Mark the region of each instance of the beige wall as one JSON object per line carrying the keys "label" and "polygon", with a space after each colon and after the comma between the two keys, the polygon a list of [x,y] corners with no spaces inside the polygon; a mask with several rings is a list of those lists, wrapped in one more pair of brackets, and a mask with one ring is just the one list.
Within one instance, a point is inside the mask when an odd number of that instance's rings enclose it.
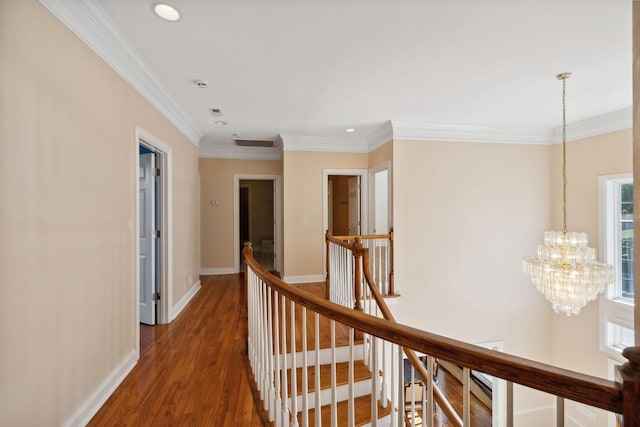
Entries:
{"label": "beige wall", "polygon": [[[535,255],[535,248],[550,221],[550,146],[412,141],[395,141],[393,145],[395,258],[396,287],[402,296],[391,308],[399,322],[471,343],[501,340],[504,344],[504,351],[545,362],[550,360],[552,328],[551,309],[522,272],[522,256]],[[550,403],[519,392],[516,397],[515,408],[532,410]]]}
{"label": "beige wall", "polygon": [[135,195],[135,124],[173,147],[173,302],[183,297],[185,277],[197,278],[199,267],[199,240],[197,148],[133,90],[98,57],[35,0],[0,1],[0,185],[0,425],[56,426],[62,424],[76,409],[135,348],[136,313]]}
{"label": "beige wall", "polygon": [[[234,174],[251,175],[282,175],[282,161],[218,159],[201,158],[199,164],[201,183],[200,189],[201,199],[200,207],[202,236],[201,245],[201,263],[203,269],[211,269],[232,270],[234,266],[234,178]],[[212,199],[219,200],[219,205],[213,207],[210,203]]]}
{"label": "beige wall", "polygon": [[550,146],[409,141],[394,141],[394,207],[396,254],[396,286],[403,297],[395,310],[400,321],[431,331],[470,342],[503,340],[505,351],[545,361],[550,359],[551,314],[548,307],[521,271],[522,256],[533,255],[540,237],[550,220],[549,179]]}
{"label": "beige wall", "polygon": [[393,162],[393,140],[381,146],[374,150],[369,153],[369,158],[368,160],[369,168],[375,167],[385,162],[389,161]]}
{"label": "beige wall", "polygon": [[[598,257],[602,260],[599,248],[599,193],[598,176],[605,175],[632,172],[632,131],[629,129],[567,143],[567,226],[569,230],[582,231],[588,233],[590,246],[596,248]],[[553,315],[553,361],[555,365],[605,378],[607,377],[607,357],[599,348],[599,303],[595,301],[584,307],[578,316],[567,317],[563,315]],[[552,161],[554,173],[553,202],[554,224],[555,229],[561,229],[562,220],[561,171],[561,146],[553,146],[553,157]],[[603,412],[588,408],[597,415],[595,423],[568,405],[567,412],[587,426],[596,426],[605,425],[606,420]]]}
{"label": "beige wall", "polygon": [[[368,169],[368,155],[356,153],[337,153],[284,151],[283,156],[283,166],[284,178],[283,182],[284,224],[284,276],[310,276],[323,275],[324,240],[323,219],[323,169]],[[308,226],[302,225],[304,220]]]}

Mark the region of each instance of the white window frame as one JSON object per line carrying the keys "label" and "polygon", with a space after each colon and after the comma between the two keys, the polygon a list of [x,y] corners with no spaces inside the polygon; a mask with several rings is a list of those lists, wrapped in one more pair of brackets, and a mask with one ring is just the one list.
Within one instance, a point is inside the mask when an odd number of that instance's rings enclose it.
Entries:
{"label": "white window frame", "polygon": [[607,288],[600,298],[600,350],[619,361],[624,361],[621,354],[623,346],[618,345],[622,340],[623,328],[634,331],[634,303],[628,299],[621,298],[621,276],[620,272],[621,266],[617,263],[620,235],[618,226],[620,211],[619,188],[621,184],[633,183],[632,173],[599,176],[600,234],[600,252],[605,263],[614,265],[616,269],[616,281]]}

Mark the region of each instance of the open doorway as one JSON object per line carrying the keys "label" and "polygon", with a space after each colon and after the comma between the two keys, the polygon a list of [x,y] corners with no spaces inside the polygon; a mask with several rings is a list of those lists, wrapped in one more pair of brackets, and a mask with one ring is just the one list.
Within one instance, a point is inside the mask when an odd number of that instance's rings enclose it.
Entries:
{"label": "open doorway", "polygon": [[136,352],[140,354],[140,339],[141,325],[153,325],[159,323],[169,323],[171,319],[170,307],[171,291],[168,284],[171,268],[170,262],[171,234],[171,147],[140,128],[136,126],[135,153],[136,220],[135,225],[136,246],[135,281],[137,302],[135,323],[136,339]]}
{"label": "open doorway", "polygon": [[241,175],[234,175],[235,185],[234,196],[235,200],[234,207],[234,265],[235,271],[242,272],[242,250],[245,242],[251,242],[254,253],[254,258],[266,269],[278,275],[281,270],[280,257],[281,249],[281,214],[280,175]]}
{"label": "open doorway", "polygon": [[328,230],[332,234],[337,236],[352,235],[359,235],[368,231],[368,219],[367,208],[368,204],[367,191],[362,190],[368,188],[368,172],[364,169],[323,169],[323,230]]}
{"label": "open doorway", "polygon": [[328,175],[328,229],[331,234],[336,236],[361,235],[361,220],[360,216],[361,210],[361,189],[360,176],[356,175]]}
{"label": "open doorway", "polygon": [[254,253],[254,257],[267,271],[275,271],[275,254],[274,250],[275,222],[275,212],[274,205],[275,199],[274,180],[240,180],[239,221],[240,245],[239,249],[241,252],[245,241],[251,242]]}

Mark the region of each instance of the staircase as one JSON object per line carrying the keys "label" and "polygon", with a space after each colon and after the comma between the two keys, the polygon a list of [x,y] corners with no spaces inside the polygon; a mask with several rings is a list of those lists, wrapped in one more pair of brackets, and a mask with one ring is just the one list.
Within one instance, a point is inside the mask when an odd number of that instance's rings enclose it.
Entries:
{"label": "staircase", "polygon": [[[385,426],[390,424],[391,402],[383,396],[383,379],[379,369],[371,369],[371,359],[367,356],[369,337],[355,339],[353,330],[300,307],[294,307],[294,315],[292,320],[290,303],[286,304],[283,313],[281,298],[279,304],[274,303],[275,299],[272,295],[271,303],[264,307],[271,322],[264,322],[263,328],[272,330],[270,334],[264,335],[255,344],[250,341],[249,349],[254,355],[251,365],[271,425],[280,426],[297,425],[301,426],[332,425],[366,426],[371,425]],[[304,285],[304,291],[320,295],[324,292],[324,285]],[[261,355],[255,355],[259,348],[267,350]],[[376,403],[372,412],[372,402]],[[372,413],[376,418],[372,422]]]}

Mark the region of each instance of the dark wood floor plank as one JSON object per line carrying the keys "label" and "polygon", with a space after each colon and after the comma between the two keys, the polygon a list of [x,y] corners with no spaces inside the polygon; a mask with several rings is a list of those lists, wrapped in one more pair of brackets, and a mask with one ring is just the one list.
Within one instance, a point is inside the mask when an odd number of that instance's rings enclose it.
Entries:
{"label": "dark wood floor plank", "polygon": [[169,325],[141,326],[141,357],[136,366],[92,420],[90,426],[116,426],[199,425],[260,426],[261,421],[254,404],[243,361],[243,357],[246,322],[242,282],[239,275],[201,276],[202,287],[180,316]]}

